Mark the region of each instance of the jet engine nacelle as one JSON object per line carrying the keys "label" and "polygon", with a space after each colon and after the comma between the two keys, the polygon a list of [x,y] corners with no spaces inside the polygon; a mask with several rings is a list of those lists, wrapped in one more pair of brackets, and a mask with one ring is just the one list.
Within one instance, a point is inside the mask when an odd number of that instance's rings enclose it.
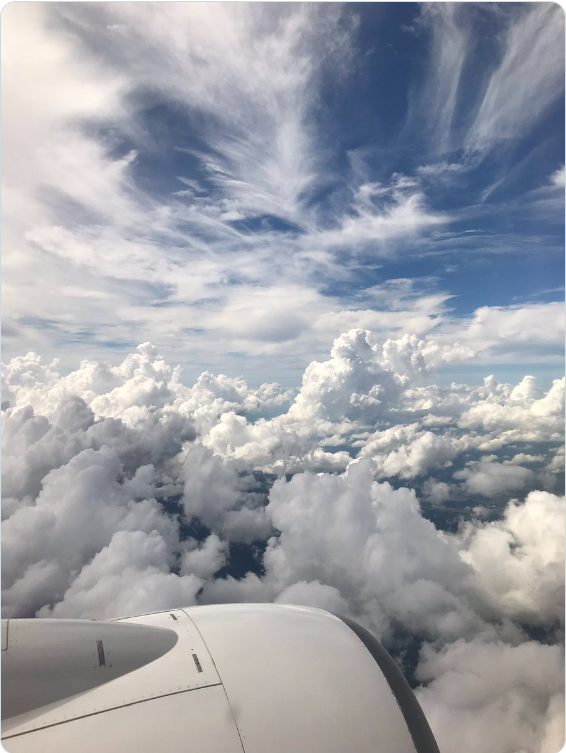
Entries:
{"label": "jet engine nacelle", "polygon": [[111,621],[65,620],[7,620],[2,622],[2,743],[8,753],[128,753],[167,753],[175,751],[208,753],[439,753],[421,708],[400,670],[375,638],[357,624],[319,609],[267,604],[237,604],[176,609]]}

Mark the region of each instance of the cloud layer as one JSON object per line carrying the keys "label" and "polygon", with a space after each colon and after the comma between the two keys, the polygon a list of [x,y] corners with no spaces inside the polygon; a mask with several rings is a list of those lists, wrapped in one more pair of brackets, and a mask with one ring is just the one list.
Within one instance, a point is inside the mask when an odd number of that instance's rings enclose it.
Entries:
{"label": "cloud layer", "polygon": [[371,331],[351,330],[337,338],[327,359],[309,364],[299,390],[285,390],[273,383],[251,390],[243,380],[204,372],[191,388],[148,342],[117,366],[88,360],[64,377],[32,352],[3,365],[3,506],[2,545],[3,610],[4,616],[107,617],[175,606],[222,601],[272,601],[313,605],[352,616],[378,634],[419,685],[418,692],[443,749],[474,751],[479,733],[491,751],[514,751],[518,734],[526,751],[558,750],[562,726],[561,680],[564,573],[563,500],[561,486],[564,381],[557,381],[545,394],[529,375],[514,387],[487,377],[482,387],[426,385],[436,367],[472,355],[467,345],[447,345],[410,336],[379,342]]}

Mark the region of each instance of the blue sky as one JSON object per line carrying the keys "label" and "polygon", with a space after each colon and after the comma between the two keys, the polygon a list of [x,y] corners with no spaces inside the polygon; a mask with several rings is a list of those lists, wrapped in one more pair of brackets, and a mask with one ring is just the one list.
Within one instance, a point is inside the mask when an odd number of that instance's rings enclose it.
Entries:
{"label": "blue sky", "polygon": [[370,3],[330,4],[197,3],[69,4],[7,5],[2,14],[3,292],[4,358],[32,350],[70,370],[86,357],[118,361],[139,342],[152,341],[171,362],[182,364],[187,382],[204,370],[244,376],[252,385],[268,380],[296,386],[308,362],[327,355],[333,339],[352,328],[370,329],[381,341],[407,333],[471,347],[476,355],[469,362],[445,368],[438,380],[477,382],[488,372],[512,381],[532,372],[545,384],[562,373],[564,272],[564,11],[552,3],[455,4]]}

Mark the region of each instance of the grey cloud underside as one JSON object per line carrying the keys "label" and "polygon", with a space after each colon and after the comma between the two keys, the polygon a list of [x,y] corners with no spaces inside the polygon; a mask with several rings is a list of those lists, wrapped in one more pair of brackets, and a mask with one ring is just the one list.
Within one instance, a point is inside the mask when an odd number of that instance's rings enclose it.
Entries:
{"label": "grey cloud underside", "polygon": [[[524,750],[549,753],[558,749],[562,725],[562,643],[564,571],[563,498],[559,496],[563,463],[564,380],[557,380],[545,394],[528,375],[517,385],[499,384],[489,376],[480,387],[422,385],[437,367],[469,356],[468,348],[409,337],[379,343],[370,331],[352,330],[338,337],[327,360],[309,364],[298,391],[267,384],[254,391],[242,380],[206,372],[189,388],[152,345],[141,345],[118,366],[87,360],[65,377],[33,353],[2,366],[3,613],[7,616],[107,617],[190,604],[223,601],[273,601],[309,604],[349,615],[376,633],[403,662],[404,651],[421,648],[420,658],[406,667],[421,685],[418,692],[443,750],[473,751],[473,742],[462,746],[460,734],[486,741],[487,750],[512,752],[520,738]],[[247,547],[247,566],[238,561]]]}

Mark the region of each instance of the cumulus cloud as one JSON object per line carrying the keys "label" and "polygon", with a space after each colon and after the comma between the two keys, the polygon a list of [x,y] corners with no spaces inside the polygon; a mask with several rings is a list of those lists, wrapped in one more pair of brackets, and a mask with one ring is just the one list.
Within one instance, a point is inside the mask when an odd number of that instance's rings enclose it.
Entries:
{"label": "cumulus cloud", "polygon": [[563,524],[564,520],[564,499],[546,492],[534,491],[528,494],[523,504],[512,502],[508,505],[501,520],[481,525],[466,524],[460,534],[462,559],[472,565],[481,582],[484,596],[500,614],[507,614],[511,617],[533,623],[550,626],[563,622],[564,602],[563,572],[564,550]]}
{"label": "cumulus cloud", "polygon": [[485,460],[469,462],[464,470],[458,471],[453,475],[455,479],[462,480],[466,491],[475,494],[479,494],[485,497],[497,497],[498,495],[518,493],[534,483],[536,478],[533,471],[518,465],[510,465],[494,462],[491,457]]}
{"label": "cumulus cloud", "polygon": [[290,586],[280,593],[275,599],[275,603],[304,605],[327,610],[336,614],[345,614],[348,610],[348,604],[337,589],[331,586],[323,585],[317,580],[310,582],[300,581]]}
{"label": "cumulus cloud", "polygon": [[476,751],[479,739],[483,749],[492,753],[512,753],[517,750],[534,751],[538,753],[556,753],[564,743],[564,690],[563,671],[564,655],[561,647],[545,645],[531,641],[515,646],[500,642],[486,643],[479,640],[466,641],[460,640],[439,650],[427,647],[422,656],[418,671],[419,679],[429,684],[416,691],[442,750],[469,753]]}
{"label": "cumulus cloud", "polygon": [[456,596],[456,581],[461,585],[467,568],[455,551],[439,538],[434,526],[420,515],[417,498],[410,489],[394,489],[387,483],[379,484],[373,480],[372,465],[368,459],[350,465],[346,473],[340,476],[297,474],[288,482],[281,480],[275,483],[270,494],[269,512],[281,536],[270,542],[264,558],[268,576],[280,590],[297,581],[318,581],[336,588],[349,603],[350,611],[371,620],[371,628],[382,636],[388,636],[393,619],[403,620],[413,628],[442,634],[473,629],[475,617]]}
{"label": "cumulus cloud", "polygon": [[559,302],[547,303],[540,303],[506,306],[482,306],[475,311],[466,328],[462,332],[461,321],[458,326],[458,336],[463,344],[481,351],[486,359],[500,360],[513,358],[521,361],[528,353],[530,358],[543,358],[552,353],[563,354],[564,332],[564,313],[563,304]]}
{"label": "cumulus cloud", "polygon": [[[514,386],[487,377],[480,386],[430,384],[435,369],[470,356],[469,346],[408,336],[380,340],[372,331],[355,329],[338,336],[327,359],[311,362],[297,391],[269,383],[252,390],[243,379],[204,371],[192,386],[147,342],[117,365],[90,360],[62,377],[56,364],[32,353],[3,365],[3,484],[2,569],[3,613],[7,616],[110,617],[175,606],[222,601],[271,601],[309,605],[352,616],[375,632],[421,684],[420,694],[440,742],[450,751],[455,733],[445,724],[446,714],[459,719],[460,729],[476,741],[477,719],[500,730],[521,721],[526,750],[537,753],[560,737],[560,683],[554,672],[561,659],[564,572],[563,499],[557,493],[563,461],[562,431],[563,381],[558,381],[546,392],[529,375]],[[547,684],[513,668],[516,656],[520,664],[540,658],[542,678],[553,661]],[[500,659],[498,702],[492,702],[489,666],[494,651]],[[513,751],[516,737],[496,732],[497,749]],[[472,673],[476,660],[485,670],[480,679]]]}
{"label": "cumulus cloud", "polygon": [[469,441],[435,434],[430,431],[421,431],[418,424],[403,425],[398,426],[374,433],[363,446],[360,453],[361,458],[368,456],[373,458],[381,475],[388,476],[398,476],[404,479],[414,478],[422,475],[432,468],[441,468],[450,466],[453,458],[469,446]]}
{"label": "cumulus cloud", "polygon": [[493,392],[463,413],[459,422],[462,428],[473,428],[498,431],[509,437],[520,437],[524,440],[531,438],[536,440],[560,438],[563,430],[564,390],[565,382],[564,378],[554,381],[550,390],[542,397],[538,391],[534,377],[527,376],[511,392],[505,389]]}
{"label": "cumulus cloud", "polygon": [[[432,638],[498,634],[487,618],[497,603],[500,616],[547,624],[561,619],[559,591],[562,576],[557,573],[563,560],[563,539],[558,521],[563,511],[564,500],[545,492],[531,492],[523,505],[510,503],[500,523],[485,524],[470,521],[461,533],[443,534],[422,516],[414,491],[374,481],[370,460],[353,462],[342,476],[296,474],[289,482],[280,479],[272,487],[268,509],[280,537],[270,540],[264,559],[267,580],[279,592],[291,583],[316,581],[334,587],[348,603],[352,614],[362,615],[376,632],[387,638],[393,620],[399,620],[413,631],[423,631]],[[493,573],[495,559],[499,563],[501,582]],[[540,578],[545,580],[546,590],[535,585]],[[493,553],[493,562],[481,558]],[[492,545],[500,537],[497,552]],[[538,521],[531,529],[529,520]]]}
{"label": "cumulus cloud", "polygon": [[432,479],[427,479],[423,485],[423,493],[424,499],[433,503],[440,504],[447,501],[450,497],[450,486],[445,482],[439,481]]}
{"label": "cumulus cloud", "polygon": [[[532,492],[523,504],[510,504],[501,522],[486,524],[470,522],[464,532],[453,536],[441,534],[420,515],[414,493],[373,482],[368,461],[359,461],[342,477],[298,475],[289,482],[276,482],[269,497],[274,523],[281,533],[277,541],[271,541],[265,556],[266,580],[278,600],[336,609],[345,598],[349,613],[366,624],[394,647],[392,623],[428,638],[418,663],[417,678],[426,685],[418,692],[443,750],[474,750],[488,729],[490,751],[515,750],[520,731],[522,750],[556,750],[563,738],[563,653],[560,645],[544,645],[528,640],[515,624],[554,625],[563,620],[563,532],[564,500],[547,493]],[[258,594],[234,582],[228,592],[236,598],[256,598]],[[332,590],[323,592],[319,583]],[[512,727],[512,736],[503,731]]]}
{"label": "cumulus cloud", "polygon": [[180,575],[195,575],[204,581],[212,576],[222,568],[226,563],[228,551],[227,541],[223,541],[216,534],[212,534],[206,538],[203,544],[199,546],[194,544],[183,552],[180,568]]}
{"label": "cumulus cloud", "polygon": [[[250,479],[239,475],[235,466],[204,446],[196,446],[189,451],[184,461],[183,474],[185,480],[183,502],[185,513],[189,520],[197,519],[211,530],[221,532],[231,540],[249,542],[255,539],[266,539],[269,534],[271,526],[266,516],[260,495],[244,494],[245,485]],[[252,507],[253,500],[258,506]]]}
{"label": "cumulus cloud", "polygon": [[194,573],[177,576],[169,571],[170,552],[164,539],[156,530],[146,533],[140,530],[132,531],[116,531],[108,545],[96,554],[92,561],[85,565],[65,593],[63,599],[51,608],[46,606],[39,610],[37,617],[67,617],[79,614],[84,618],[111,618],[117,614],[134,615],[144,611],[149,602],[157,609],[166,609],[177,604],[193,605],[202,582]]}
{"label": "cumulus cloud", "polygon": [[463,360],[474,355],[471,349],[459,346],[442,346],[433,341],[424,342],[413,336],[404,335],[400,340],[388,340],[382,345],[376,343],[371,332],[357,329],[344,334],[335,340],[331,353],[331,359],[322,363],[312,362],[305,372],[301,388],[289,415],[317,417],[333,421],[362,419],[369,423],[384,415],[413,380],[431,373],[443,363]]}

